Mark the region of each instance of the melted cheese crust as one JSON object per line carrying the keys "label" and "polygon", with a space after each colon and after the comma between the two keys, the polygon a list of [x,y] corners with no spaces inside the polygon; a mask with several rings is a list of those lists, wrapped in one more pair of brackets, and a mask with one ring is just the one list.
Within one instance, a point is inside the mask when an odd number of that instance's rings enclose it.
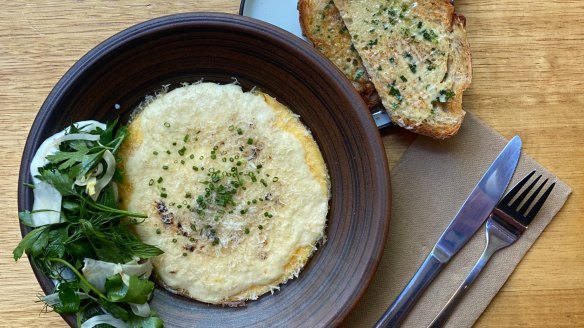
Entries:
{"label": "melted cheese crust", "polygon": [[290,110],[269,96],[260,92],[243,92],[239,86],[199,83],[185,86],[157,96],[139,111],[129,125],[129,135],[121,150],[124,181],[120,188],[123,207],[131,211],[147,213],[148,219],[134,226],[136,233],[144,242],[158,247],[165,252],[152,260],[158,280],[167,288],[200,301],[217,304],[255,299],[261,294],[277,289],[278,285],[297,275],[315,249],[318,241],[323,240],[330,193],[330,183],[324,160],[311,134]]}

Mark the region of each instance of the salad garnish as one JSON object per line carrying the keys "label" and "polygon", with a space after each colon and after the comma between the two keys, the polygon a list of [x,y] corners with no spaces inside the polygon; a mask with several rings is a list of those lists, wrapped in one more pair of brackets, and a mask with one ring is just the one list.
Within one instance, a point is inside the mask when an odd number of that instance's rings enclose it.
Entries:
{"label": "salad garnish", "polygon": [[126,128],[115,121],[107,124],[94,121],[81,121],[47,139],[39,148],[31,164],[32,184],[26,186],[33,188],[34,198],[33,208],[19,213],[20,222],[32,228],[13,251],[14,260],[19,260],[25,253],[33,265],[56,282],[53,293],[40,298],[47,307],[60,314],[76,314],[77,327],[88,328],[104,324],[115,327],[163,327],[163,321],[149,308],[148,301],[151,297],[155,284],[149,279],[153,267],[149,259],[163,253],[156,247],[143,243],[131,232],[130,224],[139,224],[147,215],[140,213],[133,213],[117,208],[118,201],[117,184],[122,176],[117,164],[116,154],[127,134]]}

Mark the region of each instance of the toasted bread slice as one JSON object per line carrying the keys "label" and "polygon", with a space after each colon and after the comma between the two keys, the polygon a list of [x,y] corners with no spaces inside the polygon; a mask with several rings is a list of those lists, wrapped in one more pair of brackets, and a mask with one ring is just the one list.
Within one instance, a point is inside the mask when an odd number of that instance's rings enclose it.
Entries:
{"label": "toasted bread slice", "polygon": [[352,83],[370,109],[379,105],[379,97],[359,56],[352,44],[351,38],[343,21],[339,13],[332,0],[299,0],[298,6],[300,17],[300,24],[304,34],[313,44],[313,45],[341,70]]}
{"label": "toasted bread slice", "polygon": [[465,114],[462,108],[462,94],[470,83],[472,74],[470,48],[466,37],[464,17],[456,14],[449,0],[411,1],[407,0],[334,0],[349,31],[353,43],[365,66],[385,108],[389,111],[394,123],[418,133],[437,138],[446,138],[455,134],[459,129]]}

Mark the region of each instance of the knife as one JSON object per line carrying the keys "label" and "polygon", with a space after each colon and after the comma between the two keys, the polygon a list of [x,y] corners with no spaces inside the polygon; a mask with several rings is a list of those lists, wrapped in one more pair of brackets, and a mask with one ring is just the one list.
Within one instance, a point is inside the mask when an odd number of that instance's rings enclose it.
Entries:
{"label": "knife", "polygon": [[460,250],[482,225],[500,199],[507,187],[515,170],[520,156],[522,143],[519,136],[515,136],[507,144],[491,165],[475,187],[437,242],[428,256],[408,284],[375,325],[376,328],[387,327],[398,327],[402,322],[411,308],[429,284],[451,258]]}

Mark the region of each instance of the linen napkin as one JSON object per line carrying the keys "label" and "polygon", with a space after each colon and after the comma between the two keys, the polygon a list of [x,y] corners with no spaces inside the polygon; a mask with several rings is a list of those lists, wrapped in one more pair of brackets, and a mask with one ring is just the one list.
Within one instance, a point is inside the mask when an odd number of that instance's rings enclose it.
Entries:
{"label": "linen napkin", "polygon": [[[406,285],[433,247],[435,243],[486,170],[506,144],[506,139],[469,112],[459,133],[449,140],[434,140],[419,136],[406,151],[391,173],[392,193],[392,210],[389,234],[381,262],[371,284],[362,299],[343,323],[343,327],[372,327]],[[563,205],[572,191],[569,187],[523,152],[508,190],[533,169],[556,182],[556,186],[545,204],[521,238],[513,245],[498,252],[491,260],[472,286],[448,322],[446,327],[470,327],[477,320],[539,235]],[[402,327],[426,327],[440,311],[479,258],[485,245],[485,230],[484,225],[460,252],[454,256],[421,297],[404,322]]]}

